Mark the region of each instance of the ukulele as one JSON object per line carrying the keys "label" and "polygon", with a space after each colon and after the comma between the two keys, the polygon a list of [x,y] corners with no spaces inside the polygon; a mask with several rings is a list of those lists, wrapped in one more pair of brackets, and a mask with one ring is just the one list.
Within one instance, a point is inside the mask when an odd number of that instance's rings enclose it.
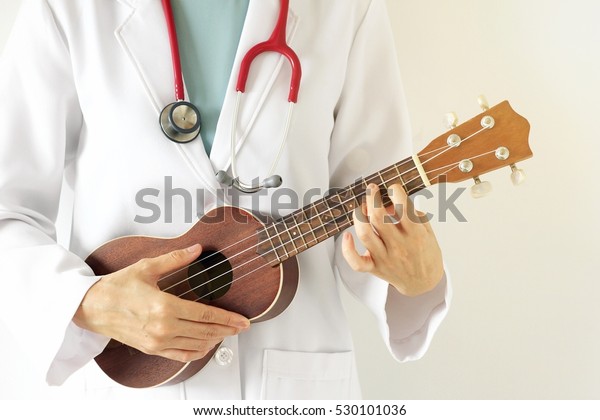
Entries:
{"label": "ukulele", "polygon": [[[298,284],[299,272],[296,255],[334,236],[353,224],[352,212],[363,202],[368,184],[375,183],[381,187],[383,205],[392,204],[385,190],[394,184],[401,184],[409,195],[437,183],[463,181],[471,178],[476,180],[471,192],[477,198],[490,190],[489,184],[480,180],[479,175],[504,167],[511,167],[513,183],[518,184],[524,179],[524,174],[515,164],[532,156],[528,141],[530,127],[527,120],[514,112],[506,100],[491,108],[484,106],[484,112],[459,126],[451,121],[449,131],[433,140],[419,153],[381,170],[286,216],[272,221],[264,222],[245,209],[225,206],[216,208],[206,214],[186,233],[176,238],[160,238],[137,236],[119,238],[106,243],[92,253],[85,261],[98,276],[110,274],[146,258],[150,258],[200,243],[203,248],[202,254],[191,264],[162,278],[158,283],[161,290],[188,300],[200,302],[242,314],[253,322],[265,321],[279,315],[292,301]],[[124,386],[142,388],[178,383],[193,376],[207,364],[217,349],[218,345],[202,359],[186,363],[146,354],[112,339],[104,350],[95,359],[100,368],[111,378]]]}

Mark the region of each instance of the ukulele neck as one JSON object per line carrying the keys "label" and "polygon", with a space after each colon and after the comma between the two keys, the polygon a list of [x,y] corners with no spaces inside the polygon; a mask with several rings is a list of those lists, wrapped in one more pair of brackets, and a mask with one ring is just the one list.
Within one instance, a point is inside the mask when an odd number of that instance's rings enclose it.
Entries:
{"label": "ukulele neck", "polygon": [[334,190],[323,198],[271,223],[267,224],[259,233],[258,253],[268,260],[270,264],[276,265],[316,245],[341,232],[353,224],[353,211],[364,202],[368,185],[375,184],[379,186],[383,205],[388,207],[392,202],[386,191],[394,184],[400,184],[408,195],[413,194],[425,187],[421,174],[412,156],[369,176],[359,179],[348,187],[338,190]]}

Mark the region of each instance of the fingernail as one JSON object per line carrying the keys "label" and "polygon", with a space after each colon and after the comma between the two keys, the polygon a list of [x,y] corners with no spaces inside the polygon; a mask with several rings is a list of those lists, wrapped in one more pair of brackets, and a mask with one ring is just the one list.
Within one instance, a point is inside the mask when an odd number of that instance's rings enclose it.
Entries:
{"label": "fingernail", "polygon": [[235,326],[244,329],[246,329],[250,327],[250,323],[249,320],[245,319],[241,319],[243,320],[236,320],[234,323]]}
{"label": "fingernail", "polygon": [[186,249],[187,252],[190,253],[195,253],[199,250],[200,246],[199,244],[196,244]]}

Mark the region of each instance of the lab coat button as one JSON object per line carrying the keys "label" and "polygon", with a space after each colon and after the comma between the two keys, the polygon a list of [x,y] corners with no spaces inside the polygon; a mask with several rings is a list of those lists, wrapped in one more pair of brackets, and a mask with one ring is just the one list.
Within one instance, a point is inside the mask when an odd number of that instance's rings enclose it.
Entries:
{"label": "lab coat button", "polygon": [[233,351],[227,347],[220,347],[216,352],[214,356],[216,363],[221,366],[226,366],[231,364],[233,359]]}

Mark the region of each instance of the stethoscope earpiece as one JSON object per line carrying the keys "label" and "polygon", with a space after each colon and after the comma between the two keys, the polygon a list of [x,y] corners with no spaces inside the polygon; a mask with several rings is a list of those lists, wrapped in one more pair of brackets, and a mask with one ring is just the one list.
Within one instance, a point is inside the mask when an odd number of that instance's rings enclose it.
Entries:
{"label": "stethoscope earpiece", "polygon": [[178,143],[187,143],[198,137],[201,127],[201,118],[198,109],[191,103],[184,101],[177,101],[164,108],[160,115],[160,125],[163,132],[171,141]]}
{"label": "stethoscope earpiece", "polygon": [[281,186],[283,181],[282,182],[282,177],[278,175],[274,175],[265,179],[263,182],[265,188],[277,188]]}
{"label": "stethoscope earpiece", "polygon": [[221,170],[216,173],[216,178],[219,183],[228,187],[233,187],[241,192],[250,194],[255,193],[263,189],[274,188],[279,188],[282,184],[282,177],[278,175],[273,175],[266,178],[263,182],[256,186],[249,185],[242,182],[237,177],[235,178],[231,176],[223,170]]}

